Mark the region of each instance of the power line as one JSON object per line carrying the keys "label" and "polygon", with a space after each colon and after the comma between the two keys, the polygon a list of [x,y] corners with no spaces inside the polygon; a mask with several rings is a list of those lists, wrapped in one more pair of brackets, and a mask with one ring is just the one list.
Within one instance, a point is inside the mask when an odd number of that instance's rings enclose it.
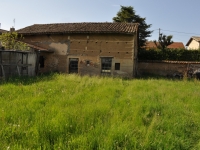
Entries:
{"label": "power line", "polygon": [[159,29],[161,28],[157,29],[153,30],[153,31],[157,30],[161,30],[171,32],[179,33],[186,34],[199,35],[200,35],[199,33],[191,33],[178,31],[174,31],[163,29]]}
{"label": "power line", "polygon": [[[182,34],[178,33],[180,34],[176,33],[172,35],[181,36],[187,36],[188,38],[188,35],[184,34]],[[158,33],[160,32],[156,31],[153,33],[157,33],[160,34]],[[193,33],[192,35],[194,35]],[[199,35],[200,37],[200,34]]]}

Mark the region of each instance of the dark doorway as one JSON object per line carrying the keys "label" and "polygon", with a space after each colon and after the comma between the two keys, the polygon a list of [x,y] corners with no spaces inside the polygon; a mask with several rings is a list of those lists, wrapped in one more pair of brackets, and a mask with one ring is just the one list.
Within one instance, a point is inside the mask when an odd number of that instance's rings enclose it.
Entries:
{"label": "dark doorway", "polygon": [[69,73],[78,73],[78,58],[70,58],[69,61]]}
{"label": "dark doorway", "polygon": [[39,59],[40,68],[44,68],[44,57],[42,56],[40,56]]}

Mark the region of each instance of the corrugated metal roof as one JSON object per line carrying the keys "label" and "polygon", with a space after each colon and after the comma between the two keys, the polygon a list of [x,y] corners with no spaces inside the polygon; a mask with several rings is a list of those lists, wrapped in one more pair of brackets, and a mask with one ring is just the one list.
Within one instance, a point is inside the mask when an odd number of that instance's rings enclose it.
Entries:
{"label": "corrugated metal roof", "polygon": [[107,23],[64,23],[46,24],[35,24],[21,29],[17,30],[18,33],[23,34],[51,34],[70,33],[115,33],[132,34],[136,32],[138,28],[139,24],[137,23],[109,23],[105,22]]}

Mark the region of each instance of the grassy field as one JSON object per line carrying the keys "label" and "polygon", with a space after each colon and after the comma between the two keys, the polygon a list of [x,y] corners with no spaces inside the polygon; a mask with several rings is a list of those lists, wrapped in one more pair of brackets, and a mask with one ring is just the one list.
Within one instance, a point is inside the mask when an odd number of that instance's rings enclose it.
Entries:
{"label": "grassy field", "polygon": [[0,83],[0,149],[21,150],[68,150],[124,150],[145,149],[149,150],[164,149],[168,150],[173,149],[177,150],[200,149],[200,81],[195,80],[191,81],[184,80],[148,79],[140,79],[128,80],[116,78],[106,78],[71,75],[66,75],[53,74],[46,76],[41,76],[33,78],[23,78],[25,79],[13,78],[8,81]]}

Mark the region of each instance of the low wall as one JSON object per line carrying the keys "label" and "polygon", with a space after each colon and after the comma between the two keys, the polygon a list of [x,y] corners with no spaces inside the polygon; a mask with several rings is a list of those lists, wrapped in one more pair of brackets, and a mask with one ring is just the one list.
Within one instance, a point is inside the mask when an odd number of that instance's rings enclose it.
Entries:
{"label": "low wall", "polygon": [[183,75],[192,75],[196,70],[200,69],[200,62],[196,62],[180,61],[139,61],[138,64],[138,75],[151,74],[159,75],[164,76],[168,76]]}

